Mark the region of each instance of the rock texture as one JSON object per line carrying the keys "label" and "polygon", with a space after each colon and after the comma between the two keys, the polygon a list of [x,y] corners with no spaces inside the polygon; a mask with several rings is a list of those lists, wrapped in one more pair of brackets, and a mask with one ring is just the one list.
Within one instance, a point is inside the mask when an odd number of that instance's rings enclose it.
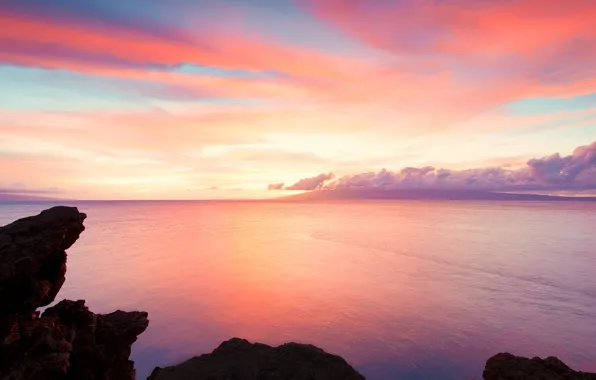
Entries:
{"label": "rock texture", "polygon": [[83,222],[87,216],[75,208],[67,207],[55,207],[44,211],[38,215],[18,220],[6,226],[0,228],[0,300],[0,313],[30,313],[39,307],[47,305],[54,301],[55,297],[65,281],[66,265],[66,250],[74,244],[84,230]]}
{"label": "rock texture", "polygon": [[86,307],[84,301],[63,301],[48,309],[40,316],[36,309],[52,303],[65,280],[66,266],[66,250],[74,244],[84,230],[83,222],[87,216],[75,208],[65,207],[54,207],[38,215],[19,220],[0,229],[0,379],[5,380],[88,380],[130,380],[135,378],[134,364],[129,360],[131,346],[148,325],[147,313],[117,311],[107,315],[94,314]]}
{"label": "rock texture", "polygon": [[596,380],[596,374],[574,371],[556,357],[550,357],[543,359],[536,357],[531,359],[517,356],[507,353],[501,353],[494,356],[487,361],[483,375],[485,380]]}
{"label": "rock texture", "polygon": [[294,343],[289,343],[275,348],[264,344],[252,343],[242,339],[234,338],[223,343],[212,353],[193,358],[179,365],[162,369],[157,367],[147,380],[279,380],[364,380],[364,377],[354,370],[345,360],[338,356],[330,354],[314,346]]}

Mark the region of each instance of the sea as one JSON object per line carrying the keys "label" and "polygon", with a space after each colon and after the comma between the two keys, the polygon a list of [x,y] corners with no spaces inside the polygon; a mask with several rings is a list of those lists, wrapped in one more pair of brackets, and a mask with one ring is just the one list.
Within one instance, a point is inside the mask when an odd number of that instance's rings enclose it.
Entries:
{"label": "sea", "polygon": [[[596,371],[596,202],[350,201],[319,203],[216,201],[89,201],[64,203],[87,213],[86,230],[68,253],[67,281],[56,299],[85,299],[91,311],[105,313],[119,309],[148,311],[151,325],[132,347],[139,379],[145,379],[154,367],[172,365],[196,355],[211,352],[223,341],[235,336],[275,346],[290,341],[310,343],[342,357],[369,379],[481,379],[485,361],[499,351],[532,357],[557,356],[576,370]],[[50,203],[0,204],[0,226],[50,207]]]}

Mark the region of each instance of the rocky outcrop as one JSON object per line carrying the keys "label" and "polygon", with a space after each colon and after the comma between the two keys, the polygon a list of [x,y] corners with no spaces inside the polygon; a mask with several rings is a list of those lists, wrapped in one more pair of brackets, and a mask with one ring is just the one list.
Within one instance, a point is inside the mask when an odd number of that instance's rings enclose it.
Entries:
{"label": "rocky outcrop", "polygon": [[38,215],[19,220],[0,229],[0,380],[130,380],[135,378],[134,364],[129,360],[131,346],[148,325],[147,313],[117,311],[107,315],[94,314],[86,307],[84,301],[63,301],[48,309],[40,316],[36,309],[52,303],[65,280],[66,266],[66,250],[74,244],[84,230],[83,222],[87,216],[75,208],[65,207],[54,207]]}
{"label": "rocky outcrop", "polygon": [[71,341],[72,349],[69,359],[68,379],[135,379],[134,363],[129,360],[132,345],[140,334],[148,327],[147,312],[126,312],[118,310],[112,313],[103,315],[91,313],[82,300],[76,301],[64,300],[43,313],[42,318],[52,318],[59,322],[62,332],[66,336],[75,338]]}
{"label": "rocky outcrop", "polygon": [[74,244],[84,230],[83,222],[87,216],[75,208],[67,207],[56,207],[43,211],[38,215],[18,220],[6,226],[0,228],[0,300],[0,314],[33,312],[38,307],[45,306],[53,302],[65,280],[66,266],[66,250]]}
{"label": "rocky outcrop", "polygon": [[156,368],[151,375],[148,380],[251,380],[364,380],[364,377],[357,372],[341,357],[327,353],[321,349],[311,345],[289,343],[275,348],[264,344],[256,343],[251,343],[243,339],[235,338],[223,343],[212,353],[193,358],[179,365],[166,368]]}
{"label": "rocky outcrop", "polygon": [[536,357],[531,359],[517,356],[507,353],[501,353],[494,356],[487,361],[483,375],[485,380],[596,380],[596,374],[582,372],[578,372],[573,370],[556,357],[550,357],[543,359]]}

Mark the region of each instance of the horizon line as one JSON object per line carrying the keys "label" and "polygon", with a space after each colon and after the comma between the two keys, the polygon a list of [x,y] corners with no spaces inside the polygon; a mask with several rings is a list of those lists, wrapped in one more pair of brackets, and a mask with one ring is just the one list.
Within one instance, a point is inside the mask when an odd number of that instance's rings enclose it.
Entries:
{"label": "horizon line", "polygon": [[[437,191],[435,192],[445,191],[446,194],[450,192],[461,192],[461,194],[490,194],[499,195],[506,194],[514,196],[517,195],[530,197],[535,195],[541,199],[487,199],[461,198],[457,199],[443,198],[426,198],[422,196],[418,199],[414,197],[402,198],[357,197],[349,198],[334,198],[305,199],[301,197],[294,199],[295,196],[310,194],[321,192],[335,192],[342,193],[345,189],[339,190],[321,189],[306,191],[296,194],[281,195],[263,198],[163,198],[141,199],[137,198],[123,199],[122,198],[106,199],[48,198],[31,196],[31,199],[0,199],[0,203],[23,204],[41,203],[42,204],[62,202],[249,202],[294,201],[308,202],[327,201],[332,201],[387,200],[419,200],[484,201],[501,201],[505,200],[514,201],[523,201],[574,200],[582,200],[596,201],[596,195],[591,194],[587,195],[578,194],[574,195],[548,194],[537,192],[517,192],[482,190],[458,189],[388,189],[375,188],[371,189],[348,189],[358,191],[369,190],[398,193],[408,191]],[[8,193],[7,195],[17,195],[25,196],[26,193],[18,194],[12,194]]]}

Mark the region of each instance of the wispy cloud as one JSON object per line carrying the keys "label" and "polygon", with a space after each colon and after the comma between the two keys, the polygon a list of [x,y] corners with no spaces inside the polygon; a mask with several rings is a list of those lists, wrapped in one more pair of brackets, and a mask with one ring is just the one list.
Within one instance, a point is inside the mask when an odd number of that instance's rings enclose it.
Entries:
{"label": "wispy cloud", "polygon": [[590,0],[579,0],[571,2],[524,0],[493,2],[482,2],[463,0],[437,3],[406,1],[381,3],[374,1],[313,0],[297,2],[321,20],[340,29],[360,42],[390,55],[398,71],[413,72],[427,76],[443,72],[444,80],[436,83],[435,88],[445,87],[447,77],[458,83],[460,92],[480,92],[486,102],[500,102],[527,96],[573,96],[595,92],[596,68],[591,64],[596,58],[596,32],[592,25],[596,12]]}
{"label": "wispy cloud", "polygon": [[314,190],[318,190],[324,187],[326,183],[334,178],[334,173],[322,173],[317,176],[306,178],[301,179],[292,185],[284,187],[283,184],[273,184],[269,185],[269,190],[278,190],[282,189],[287,190],[298,190],[305,191]]}
{"label": "wispy cloud", "polygon": [[[4,58],[10,62],[11,57],[17,64],[27,62],[33,65],[56,67],[61,63],[66,64],[70,62],[72,66],[95,73],[94,67],[128,69],[162,69],[175,68],[185,64],[192,64],[231,70],[243,69],[255,72],[269,71],[307,78],[348,79],[352,69],[363,64],[354,58],[331,55],[324,52],[297,46],[287,46],[267,37],[226,32],[225,29],[210,30],[208,35],[189,31],[177,31],[175,39],[147,32],[133,27],[74,22],[66,23],[57,20],[4,11],[0,13],[0,22],[4,26],[0,31],[0,44]],[[104,73],[119,73],[113,70]]]}
{"label": "wispy cloud", "polygon": [[268,190],[282,190],[284,187],[285,183],[275,183],[273,184],[269,184],[268,186]]}

